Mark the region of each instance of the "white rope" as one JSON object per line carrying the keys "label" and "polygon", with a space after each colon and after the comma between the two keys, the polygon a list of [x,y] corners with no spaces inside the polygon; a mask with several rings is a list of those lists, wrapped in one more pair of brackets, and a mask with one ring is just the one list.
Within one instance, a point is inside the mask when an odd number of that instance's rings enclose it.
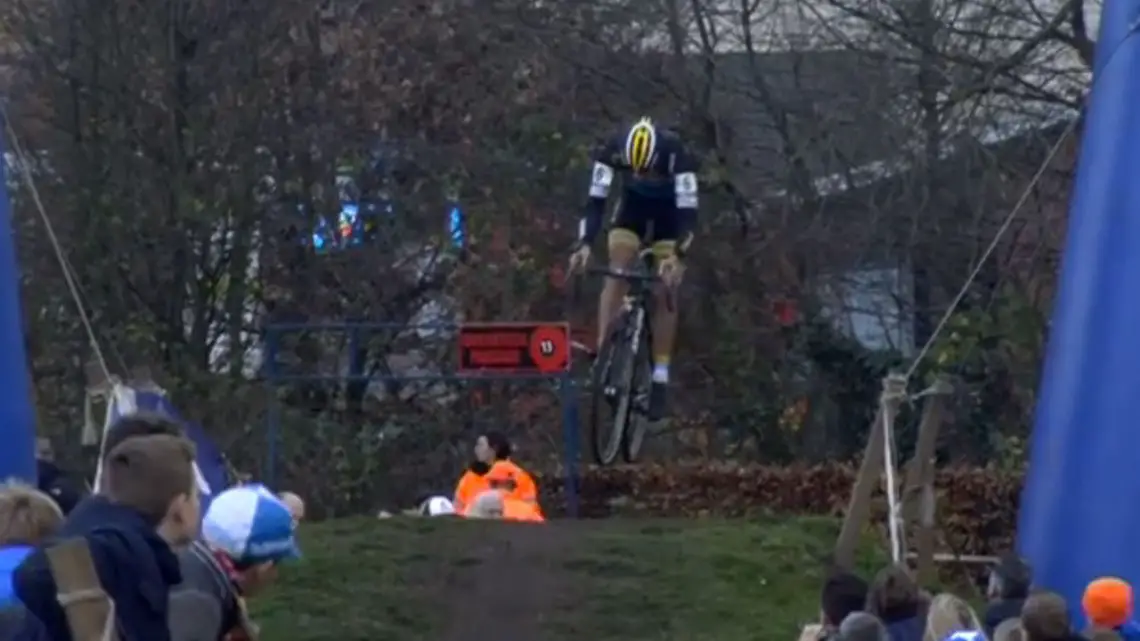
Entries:
{"label": "white rope", "polygon": [[6,105],[0,103],[0,115],[3,119],[7,137],[11,145],[13,154],[18,162],[19,168],[41,220],[44,225],[53,250],[61,268],[70,294],[74,302],[96,359],[107,380],[112,380],[112,374],[84,305],[77,279],[67,259],[49,216],[43,204],[26,155],[13,127]]}
{"label": "white rope", "polygon": [[893,429],[893,422],[898,409],[894,402],[907,400],[906,394],[884,393],[881,398],[880,414],[883,422],[883,462],[888,508],[888,527],[891,557],[893,562],[898,563],[902,561],[905,555],[905,537],[901,506],[898,495],[895,465],[895,451]]}

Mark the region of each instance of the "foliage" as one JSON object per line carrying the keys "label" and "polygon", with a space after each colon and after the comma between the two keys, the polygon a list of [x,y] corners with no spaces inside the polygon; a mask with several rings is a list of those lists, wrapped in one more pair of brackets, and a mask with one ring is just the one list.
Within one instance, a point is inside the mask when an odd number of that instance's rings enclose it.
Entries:
{"label": "foliage", "polygon": [[[254,615],[267,636],[285,641],[330,639],[411,641],[421,639],[467,639],[476,631],[481,637],[503,639],[679,640],[708,637],[726,641],[793,639],[802,624],[818,617],[818,593],[825,567],[819,561],[828,553],[838,531],[834,520],[810,518],[741,522],[656,520],[557,522],[542,527],[412,518],[381,521],[357,518],[305,525],[300,532],[306,557],[282,571],[282,580],[268,595],[251,600]],[[862,551],[860,571],[869,574],[882,560],[869,546]]]}
{"label": "foliage", "polygon": [[995,292],[986,306],[969,306],[951,317],[945,335],[933,347],[931,371],[953,374],[967,393],[957,395],[960,424],[965,426],[953,436],[968,439],[975,445],[958,450],[959,456],[971,450],[982,453],[978,458],[992,458],[1008,464],[1024,461],[1023,450],[1030,428],[1028,422],[1034,401],[1037,382],[1035,367],[1044,357],[1045,316],[1026,295],[1007,285]]}
{"label": "foliage", "polygon": [[[95,0],[61,3],[13,0],[0,7],[6,51],[2,73],[13,124],[37,165],[36,184],[68,262],[77,270],[94,337],[83,326],[26,184],[15,195],[29,345],[43,431],[73,442],[93,338],[102,345],[113,374],[150,366],[188,414],[205,422],[245,468],[266,457],[255,427],[279,398],[293,437],[289,457],[311,462],[334,456],[350,467],[335,483],[375,491],[368,457],[391,413],[427,416],[414,455],[455,448],[477,428],[458,410],[446,415],[393,380],[344,383],[340,375],[399,376],[413,355],[444,375],[453,367],[450,343],[411,339],[399,329],[358,342],[331,332],[301,332],[281,342],[281,358],[295,375],[328,377],[267,392],[257,381],[271,323],[386,322],[398,327],[432,321],[565,318],[565,294],[552,277],[571,242],[594,139],[642,112],[676,128],[704,163],[700,231],[688,264],[675,377],[678,439],[701,442],[704,456],[776,462],[846,458],[858,450],[882,372],[923,343],[1044,156],[1056,122],[1072,115],[1087,80],[1090,45],[1080,2],[1038,11],[1001,0],[831,1],[820,7],[724,8],[715,2],[437,3],[188,2],[165,0],[111,10]],[[970,292],[981,301],[958,319],[960,345],[939,347],[963,373],[952,424],[973,437],[946,439],[948,460],[984,460],[1024,431],[1063,218],[1071,156],[1043,175],[1021,217]],[[346,201],[376,209],[362,243],[340,252],[314,252],[310,230],[336,219]],[[469,216],[470,246],[458,251],[447,242],[443,209],[458,199]],[[898,276],[871,295],[855,276],[872,271]],[[557,443],[555,424],[541,423],[537,440]],[[789,321],[773,311],[789,300],[802,310]],[[836,281],[854,282],[844,296],[826,296]],[[450,381],[447,392],[463,398],[467,388]],[[1002,307],[986,307],[1000,284]]]}

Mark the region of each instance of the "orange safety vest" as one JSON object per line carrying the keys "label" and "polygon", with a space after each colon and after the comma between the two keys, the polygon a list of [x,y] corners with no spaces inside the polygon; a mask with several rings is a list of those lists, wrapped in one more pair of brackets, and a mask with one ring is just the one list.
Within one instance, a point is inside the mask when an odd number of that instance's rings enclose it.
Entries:
{"label": "orange safety vest", "polygon": [[510,460],[500,460],[493,464],[485,477],[487,482],[492,489],[498,489],[504,491],[507,497],[537,505],[537,487],[533,477],[522,468]]}
{"label": "orange safety vest", "polygon": [[480,475],[468,468],[461,477],[456,487],[455,493],[454,504],[456,514],[464,515],[477,497],[484,492],[492,488],[486,475]]}
{"label": "orange safety vest", "polygon": [[528,502],[513,498],[508,496],[504,498],[504,504],[503,519],[512,521],[538,523],[546,522],[543,516],[537,505]]}

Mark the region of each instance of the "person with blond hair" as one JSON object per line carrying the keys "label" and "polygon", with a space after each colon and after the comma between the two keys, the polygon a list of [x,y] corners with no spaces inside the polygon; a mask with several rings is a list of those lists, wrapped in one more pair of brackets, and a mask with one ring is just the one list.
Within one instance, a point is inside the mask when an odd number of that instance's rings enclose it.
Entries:
{"label": "person with blond hair", "polygon": [[[195,452],[193,444],[184,438],[166,435],[132,437],[118,444],[105,459],[103,492],[81,503],[68,516],[57,535],[61,538],[83,539],[89,551],[101,586],[115,606],[116,621],[122,638],[152,641],[171,641],[168,618],[170,590],[183,581],[175,550],[198,537],[201,519],[199,489],[194,470]],[[41,547],[28,556],[15,572],[13,583],[18,598],[54,641],[72,641],[73,636],[45,550]]]}
{"label": "person with blond hair", "polygon": [[923,637],[923,641],[944,641],[956,635],[960,638],[980,636],[984,640],[984,633],[977,635],[970,635],[962,633],[981,633],[983,626],[978,616],[964,600],[952,594],[942,593],[935,596],[930,603]]}
{"label": "person with blond hair", "polygon": [[0,486],[0,608],[18,603],[13,586],[13,576],[17,567],[39,546],[43,544],[58,531],[63,522],[63,514],[58,504],[48,495],[28,485],[15,481],[8,481]]}
{"label": "person with blond hair", "polygon": [[288,491],[283,491],[278,494],[277,498],[288,507],[293,519],[294,528],[304,520],[306,513],[305,501],[298,494]]}

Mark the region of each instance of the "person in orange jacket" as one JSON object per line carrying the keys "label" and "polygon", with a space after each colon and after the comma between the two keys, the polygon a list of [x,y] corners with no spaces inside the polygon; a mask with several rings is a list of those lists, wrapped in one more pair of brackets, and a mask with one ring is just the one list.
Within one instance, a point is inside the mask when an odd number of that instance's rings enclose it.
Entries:
{"label": "person in orange jacket", "polygon": [[511,460],[503,459],[495,462],[491,467],[485,477],[491,488],[504,491],[510,498],[534,505],[538,505],[537,494],[537,487],[533,477],[520,466]]}
{"label": "person in orange jacket", "polygon": [[543,523],[545,519],[536,505],[512,497],[502,490],[495,490],[491,489],[484,492],[477,496],[463,516],[473,519],[497,519],[520,522]]}
{"label": "person in orange jacket", "polygon": [[503,519],[521,522],[542,523],[546,521],[536,503],[527,502],[508,495],[503,498]]}
{"label": "person in orange jacket", "polygon": [[474,448],[474,459],[461,477],[456,487],[453,503],[457,514],[465,514],[473,504],[474,499],[491,488],[487,475],[495,463],[501,459],[508,459],[511,453],[511,447],[504,435],[494,432],[489,432],[479,436],[476,440]]}

